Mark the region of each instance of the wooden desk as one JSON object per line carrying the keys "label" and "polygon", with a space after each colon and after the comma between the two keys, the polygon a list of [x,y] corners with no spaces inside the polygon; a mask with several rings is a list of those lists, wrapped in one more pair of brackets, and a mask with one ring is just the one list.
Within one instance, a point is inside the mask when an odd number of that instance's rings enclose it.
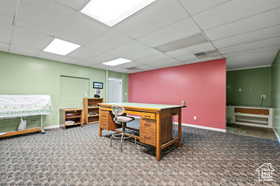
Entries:
{"label": "wooden desk", "polygon": [[[140,125],[140,136],[132,136],[138,139],[142,143],[154,146],[156,149],[156,159],[159,160],[161,159],[161,150],[173,144],[181,145],[182,132],[181,119],[181,109],[185,106],[175,105],[166,105],[154,104],[132,103],[99,103],[99,115],[100,113],[99,121],[99,136],[102,136],[102,130],[116,130],[117,127],[113,120],[113,116],[111,112],[112,108],[111,109],[112,105],[117,105],[125,107],[125,113],[132,115],[141,116]],[[172,135],[173,121],[172,117],[178,114],[178,136],[174,137]]]}

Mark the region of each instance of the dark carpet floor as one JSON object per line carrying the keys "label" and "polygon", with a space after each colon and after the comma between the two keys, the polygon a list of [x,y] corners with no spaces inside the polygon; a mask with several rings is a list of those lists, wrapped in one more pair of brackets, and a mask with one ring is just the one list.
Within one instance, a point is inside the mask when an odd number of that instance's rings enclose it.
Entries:
{"label": "dark carpet floor", "polygon": [[80,185],[142,185],[164,185],[168,186],[177,185],[223,185],[227,186],[234,185],[262,185],[262,183],[258,182],[256,169],[264,163],[271,163],[275,170],[273,176],[274,182],[265,182],[266,185],[280,185],[280,146],[277,141],[268,140],[225,133],[216,132],[192,128],[184,128],[184,146],[176,149],[166,154],[160,162],[156,161],[154,157],[142,151],[146,148],[139,145],[136,146],[132,143],[126,142],[123,153],[119,152],[118,141],[114,141],[114,147],[109,147],[109,138],[97,136],[97,125],[93,126],[80,127],[63,130],[59,130],[49,131],[45,134],[37,134],[6,139],[0,141],[0,185],[71,185],[75,186]]}

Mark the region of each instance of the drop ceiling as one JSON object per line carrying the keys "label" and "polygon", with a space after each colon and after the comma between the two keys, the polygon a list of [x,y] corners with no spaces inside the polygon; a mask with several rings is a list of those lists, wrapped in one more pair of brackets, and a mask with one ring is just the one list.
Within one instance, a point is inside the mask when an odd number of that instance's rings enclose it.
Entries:
{"label": "drop ceiling", "polygon": [[[0,5],[0,50],[8,52],[54,60],[62,62],[122,72],[130,73],[177,65],[194,63],[202,61],[194,54],[199,53],[219,50],[219,54],[205,59],[226,58],[228,69],[267,65],[271,64],[277,52],[280,48],[280,0],[274,0],[158,0],[113,27],[107,26],[81,13],[81,9],[87,4],[89,0],[1,0]],[[68,55],[63,56],[47,53],[42,50],[55,38],[79,44],[81,47]],[[158,47],[186,40],[200,34],[205,38],[205,42],[180,48],[169,51],[158,50]],[[101,63],[112,60],[118,58],[127,58],[133,62],[109,68]]]}

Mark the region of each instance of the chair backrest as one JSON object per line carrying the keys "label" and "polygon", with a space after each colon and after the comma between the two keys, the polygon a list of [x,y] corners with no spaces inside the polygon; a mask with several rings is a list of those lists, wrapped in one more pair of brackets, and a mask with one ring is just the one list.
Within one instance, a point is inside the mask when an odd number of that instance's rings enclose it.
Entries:
{"label": "chair backrest", "polygon": [[118,105],[112,105],[112,113],[113,113],[115,117],[119,116],[123,114],[125,110],[124,107],[122,107]]}

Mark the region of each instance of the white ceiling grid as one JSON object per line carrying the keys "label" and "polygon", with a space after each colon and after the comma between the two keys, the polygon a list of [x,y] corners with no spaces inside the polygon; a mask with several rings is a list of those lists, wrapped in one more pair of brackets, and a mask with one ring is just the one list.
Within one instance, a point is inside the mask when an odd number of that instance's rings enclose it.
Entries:
{"label": "white ceiling grid", "polygon": [[[272,64],[273,59],[280,48],[280,0],[158,0],[113,27],[109,27],[79,12],[90,0],[2,0],[0,3],[0,50],[20,54],[55,60],[63,62],[129,73],[183,64],[188,64],[201,61],[193,54],[217,49],[227,60],[227,65],[229,69]],[[80,48],[66,56],[60,56],[43,52],[43,49],[55,38],[61,39],[79,44]],[[167,52],[160,52],[156,47],[175,41],[193,36],[200,33],[204,34],[208,42]],[[101,62],[112,60],[119,57],[131,59],[131,63],[124,64],[113,68],[105,66]],[[130,67],[139,67],[134,70],[126,70]]]}

